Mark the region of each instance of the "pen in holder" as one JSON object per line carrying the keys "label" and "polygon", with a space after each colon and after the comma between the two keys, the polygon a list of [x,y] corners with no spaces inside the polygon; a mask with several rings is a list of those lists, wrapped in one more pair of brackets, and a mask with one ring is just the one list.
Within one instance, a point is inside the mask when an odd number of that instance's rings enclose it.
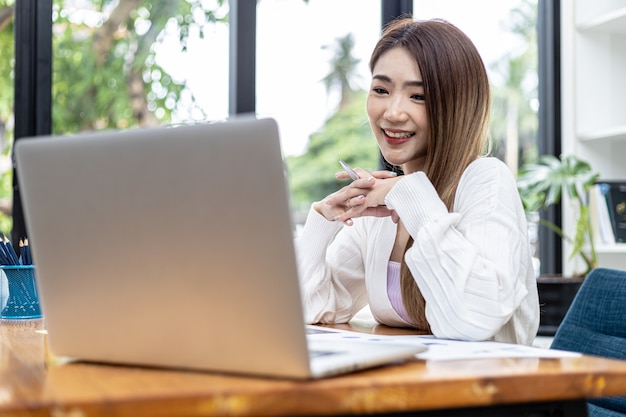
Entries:
{"label": "pen in holder", "polygon": [[32,263],[28,240],[20,241],[20,255],[18,256],[9,240],[5,236],[0,242],[0,319],[33,319],[42,317],[35,277],[35,267]]}
{"label": "pen in holder", "polygon": [[[1,265],[0,268],[6,277],[8,292],[8,297],[6,297],[6,303],[0,311],[0,319],[33,319],[42,317],[35,278],[35,265]],[[0,300],[5,299],[5,294],[0,294]],[[1,286],[0,292],[4,291],[4,286]]]}

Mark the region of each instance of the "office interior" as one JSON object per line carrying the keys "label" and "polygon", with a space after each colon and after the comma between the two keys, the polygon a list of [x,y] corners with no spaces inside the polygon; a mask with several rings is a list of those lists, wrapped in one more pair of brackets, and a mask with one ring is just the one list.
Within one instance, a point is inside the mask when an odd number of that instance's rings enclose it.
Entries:
{"label": "office interior", "polygon": [[[537,0],[537,42],[538,116],[537,143],[538,153],[559,156],[564,152],[590,158],[608,179],[626,181],[626,173],[620,160],[624,155],[626,139],[624,105],[617,101],[625,86],[619,75],[624,66],[624,33],[626,4],[619,1]],[[14,4],[15,54],[14,109],[15,113],[14,140],[25,140],[29,137],[51,134],[54,105],[52,96],[53,26],[50,17],[54,12],[53,0],[19,0]],[[255,30],[257,15],[257,0],[229,0],[228,5],[229,20],[228,115],[256,113],[257,88],[256,79],[257,34]],[[542,274],[560,274],[568,271],[568,248],[555,234],[540,230],[538,239]],[[399,15],[410,14],[419,17],[419,8],[410,0],[380,0],[380,28]],[[27,233],[21,209],[20,194],[14,177],[11,237],[14,242]],[[617,244],[600,248],[600,266],[625,270],[622,245]],[[593,104],[582,104],[590,88],[576,78],[576,74],[594,74],[607,79],[598,86],[599,99]],[[543,218],[565,227],[572,219],[568,208],[559,204],[540,213]],[[538,337],[537,346],[550,347],[552,336]],[[599,71],[589,63],[610,67]],[[611,109],[606,111],[599,103],[604,103]],[[603,112],[611,114],[599,116]]]}
{"label": "office interior", "polygon": [[[611,7],[609,1],[592,8],[569,1],[548,1],[540,0],[536,2],[537,74],[538,125],[536,135],[538,153],[558,156],[564,153],[587,152],[583,147],[593,147],[595,142],[584,142],[580,147],[574,138],[577,132],[570,132],[574,110],[569,109],[570,101],[562,98],[573,94],[568,87],[571,71],[567,60],[578,59],[569,52],[572,48],[568,26],[563,24],[563,19],[578,21],[586,15],[593,15]],[[27,0],[15,3],[15,43],[21,47],[15,49],[15,68],[14,101],[15,115],[14,140],[33,136],[50,134],[52,130],[52,65],[54,52],[52,48],[53,25],[49,17],[55,12],[52,1]],[[257,91],[255,62],[258,48],[257,23],[257,2],[244,0],[238,1],[228,1],[229,22],[228,103],[228,115],[256,112]],[[568,271],[567,249],[557,235],[544,228],[538,228],[538,245],[541,274],[561,274]],[[408,14],[420,17],[420,3],[406,0],[380,0],[380,27],[397,16]],[[27,235],[22,213],[19,189],[14,187],[12,199],[13,222],[11,234],[14,242]],[[566,208],[559,204],[541,211],[542,218],[564,227],[570,221]],[[622,254],[619,245],[617,249],[609,248],[602,254],[600,266],[622,266],[622,261],[614,259]],[[601,154],[615,154],[621,143],[597,146],[614,146],[609,151],[601,150]],[[611,179],[620,179],[624,176],[618,170]],[[604,166],[602,156],[598,156],[598,166]],[[18,180],[13,174],[13,185]]]}
{"label": "office interior", "polygon": [[[15,43],[21,47],[15,49],[15,115],[14,140],[33,136],[51,134],[52,130],[52,112],[56,104],[52,103],[52,65],[54,52],[52,48],[52,23],[49,17],[54,12],[52,1],[25,0],[15,3]],[[538,88],[538,100],[541,104],[537,112],[538,126],[536,142],[540,154],[560,155],[562,151],[561,128],[561,106],[560,1],[536,1],[537,18]],[[228,115],[256,112],[257,87],[255,78],[257,45],[256,23],[257,15],[257,1],[233,0],[228,2],[229,24]],[[539,246],[542,273],[561,273],[563,269],[563,250],[561,242],[555,235],[539,229]],[[404,14],[411,14],[419,19],[419,6],[408,0],[380,0],[380,27],[394,18]],[[22,214],[19,190],[15,189],[13,193],[13,227],[11,235],[14,240],[27,234]],[[557,206],[546,210],[540,214],[558,225],[561,221],[561,209]]]}
{"label": "office interior", "polygon": [[[584,102],[571,87],[574,72],[582,55],[574,52],[574,33],[587,16],[593,17],[619,9],[619,2],[599,2],[594,8],[583,2],[538,0],[536,4],[537,72],[538,127],[536,134],[537,153],[558,156],[564,153],[576,153],[585,158],[590,154],[593,162],[613,180],[620,180],[626,177],[617,167],[620,162],[613,159],[624,148],[619,108],[611,112],[618,114],[607,121],[610,131],[615,125],[618,133],[608,133],[608,140],[602,140],[602,127],[598,129],[601,140],[579,140],[578,110],[572,103]],[[53,26],[50,17],[55,12],[52,1],[25,0],[16,3],[14,20],[15,28],[15,60],[14,107],[15,111],[14,140],[52,133],[52,98]],[[257,32],[257,1],[233,0],[228,3],[229,22],[228,115],[256,112],[257,88],[256,80]],[[558,236],[543,228],[538,229],[538,245],[541,274],[560,274],[568,272],[567,248]],[[405,0],[380,0],[380,28],[397,16],[408,14],[420,17],[420,4]],[[11,234],[14,242],[27,235],[22,212],[20,195],[14,170],[13,181],[12,210],[13,222]],[[540,212],[543,218],[565,228],[572,220],[567,208],[558,204]],[[621,244],[601,250],[599,266],[623,267]],[[618,36],[608,29],[609,45],[598,59],[618,61],[614,55],[620,53]],[[582,126],[583,134],[594,128]],[[602,87],[610,94],[611,87]],[[610,80],[620,78],[609,74]],[[589,42],[602,42],[594,38]]]}

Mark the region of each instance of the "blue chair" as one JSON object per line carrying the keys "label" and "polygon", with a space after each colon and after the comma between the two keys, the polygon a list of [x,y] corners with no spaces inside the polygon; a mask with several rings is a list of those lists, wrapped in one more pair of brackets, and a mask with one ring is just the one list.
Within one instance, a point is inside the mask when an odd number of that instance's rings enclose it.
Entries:
{"label": "blue chair", "polygon": [[[585,279],[557,330],[550,348],[577,352],[592,355],[626,360],[626,271],[603,268],[595,268]],[[607,397],[588,400],[588,411],[590,417],[611,416],[626,416],[626,397]]]}

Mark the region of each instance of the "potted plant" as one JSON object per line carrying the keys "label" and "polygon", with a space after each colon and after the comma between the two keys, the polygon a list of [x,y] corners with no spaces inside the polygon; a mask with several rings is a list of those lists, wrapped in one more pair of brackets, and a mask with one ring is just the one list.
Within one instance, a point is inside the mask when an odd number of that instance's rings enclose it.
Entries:
{"label": "potted plant", "polygon": [[599,176],[588,163],[572,155],[563,155],[559,158],[551,155],[545,155],[540,157],[537,163],[528,163],[521,167],[517,179],[517,187],[527,214],[538,212],[560,202],[564,192],[568,195],[567,201],[571,206],[576,220],[572,235],[566,234],[563,229],[545,219],[540,219],[537,223],[550,229],[571,246],[568,260],[581,259],[585,269],[575,273],[570,277],[550,275],[542,275],[538,277],[538,287],[541,310],[539,335],[553,335],[568,309],[584,278],[597,264],[597,255],[594,244],[588,198],[588,192],[595,183]]}
{"label": "potted plant", "polygon": [[592,234],[590,211],[587,196],[589,191],[599,177],[598,173],[594,171],[588,163],[572,155],[562,155],[560,159],[551,155],[544,155],[539,157],[539,162],[526,164],[520,168],[517,180],[517,185],[526,213],[537,212],[561,201],[563,192],[566,192],[576,218],[573,236],[567,235],[562,228],[544,219],[539,220],[539,224],[547,227],[572,246],[569,259],[579,258],[584,262],[585,270],[574,274],[580,276],[586,276],[597,264],[597,255]]}

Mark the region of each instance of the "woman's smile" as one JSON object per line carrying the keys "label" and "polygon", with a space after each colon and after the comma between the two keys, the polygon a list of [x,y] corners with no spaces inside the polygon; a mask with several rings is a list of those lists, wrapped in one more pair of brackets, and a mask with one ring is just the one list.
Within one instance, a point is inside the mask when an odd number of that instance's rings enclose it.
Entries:
{"label": "woman's smile", "polygon": [[415,136],[415,132],[411,132],[403,131],[382,129],[384,136],[386,142],[391,145],[400,145],[409,141]]}
{"label": "woman's smile", "polygon": [[399,46],[392,48],[381,54],[373,69],[371,86],[366,105],[369,121],[383,156],[390,164],[402,167],[405,173],[415,172],[422,169],[427,151],[429,124],[425,101],[424,85],[419,67],[408,49]]}

